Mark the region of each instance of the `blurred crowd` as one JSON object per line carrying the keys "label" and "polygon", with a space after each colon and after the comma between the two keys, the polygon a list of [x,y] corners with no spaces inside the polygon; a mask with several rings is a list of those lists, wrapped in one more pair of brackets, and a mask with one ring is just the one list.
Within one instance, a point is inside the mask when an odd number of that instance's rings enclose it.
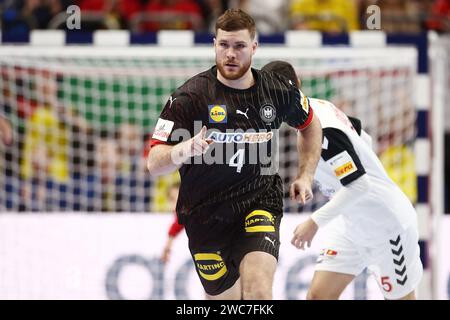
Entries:
{"label": "blurred crowd", "polygon": [[[14,138],[13,144],[1,150],[0,169],[0,187],[3,191],[0,197],[0,211],[66,211],[145,212],[151,210],[151,187],[153,182],[145,171],[145,146],[147,137],[139,124],[125,120],[103,126],[91,122],[72,105],[65,103],[60,96],[61,79],[54,73],[40,70],[15,68],[19,75],[11,77],[2,72],[0,79],[11,86],[3,86],[0,115],[11,120]],[[162,206],[159,211],[168,210]]]}
{"label": "blurred crowd", "polygon": [[381,12],[381,30],[393,33],[416,33],[427,30],[435,30],[439,32],[450,32],[450,0],[270,0],[110,0],[0,0],[1,25],[3,32],[24,33],[32,29],[66,29],[67,8],[72,5],[77,5],[81,11],[81,31],[91,31],[101,29],[128,29],[134,32],[149,32],[163,29],[176,30],[192,30],[200,32],[212,32],[216,18],[227,9],[238,7],[243,9],[255,18],[258,31],[263,34],[279,33],[288,30],[316,30],[336,33],[367,29],[367,19],[375,12],[367,9],[376,4]]}

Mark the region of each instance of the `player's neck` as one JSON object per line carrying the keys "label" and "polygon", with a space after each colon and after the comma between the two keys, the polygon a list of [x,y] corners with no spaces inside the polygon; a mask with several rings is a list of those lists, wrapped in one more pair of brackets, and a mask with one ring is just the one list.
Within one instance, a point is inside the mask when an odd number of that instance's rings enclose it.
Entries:
{"label": "player's neck", "polygon": [[231,80],[227,79],[217,70],[217,78],[220,82],[229,87],[236,89],[244,90],[249,88],[253,86],[255,84],[255,80],[251,69],[250,67],[245,74],[240,78],[235,80]]}

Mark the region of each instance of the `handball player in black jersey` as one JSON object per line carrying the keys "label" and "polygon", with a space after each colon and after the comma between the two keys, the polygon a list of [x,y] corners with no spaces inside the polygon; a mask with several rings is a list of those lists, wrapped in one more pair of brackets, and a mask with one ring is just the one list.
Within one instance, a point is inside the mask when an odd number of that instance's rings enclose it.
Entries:
{"label": "handball player in black jersey", "polygon": [[216,65],[188,80],[171,95],[161,114],[154,131],[147,163],[150,174],[156,176],[180,169],[181,183],[176,210],[179,222],[185,226],[189,241],[189,246],[197,272],[208,298],[215,299],[271,299],[273,279],[277,263],[279,247],[279,228],[283,210],[283,194],[281,177],[276,173],[277,131],[283,122],[301,131],[298,143],[303,139],[299,162],[299,172],[290,189],[291,198],[303,203],[312,198],[311,184],[320,155],[322,138],[320,123],[315,119],[307,97],[293,83],[279,75],[251,68],[252,59],[257,47],[255,36],[255,23],[249,15],[238,9],[229,9],[216,22],[214,45],[216,60]]}

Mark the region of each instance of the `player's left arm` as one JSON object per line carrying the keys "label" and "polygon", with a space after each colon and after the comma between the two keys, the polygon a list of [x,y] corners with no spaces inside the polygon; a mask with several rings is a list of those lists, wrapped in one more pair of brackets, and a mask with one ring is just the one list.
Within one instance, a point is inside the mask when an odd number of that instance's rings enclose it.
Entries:
{"label": "player's left arm", "polygon": [[314,115],[309,125],[304,129],[300,131],[297,137],[297,146],[299,157],[299,166],[298,175],[291,185],[290,192],[291,199],[296,200],[303,204],[312,199],[313,198],[312,187],[312,183],[317,165],[320,158],[322,135],[322,129],[319,120]]}
{"label": "player's left arm", "polygon": [[308,98],[299,90],[295,89],[294,97],[293,99],[294,103],[290,106],[288,114],[288,119],[287,123],[291,126],[297,128],[299,132],[297,140],[297,147],[299,155],[299,168],[297,177],[294,180],[290,187],[290,196],[292,200],[296,200],[303,204],[307,201],[313,198],[312,187],[312,183],[316,168],[321,155],[322,134],[322,130],[320,122],[314,115],[313,109],[310,106]]}
{"label": "player's left arm", "polygon": [[331,200],[319,209],[315,211],[307,221],[297,226],[291,243],[299,249],[303,249],[306,243],[310,248],[311,242],[319,227],[323,227],[341,213],[345,211],[364,199],[364,195],[369,193],[371,186],[370,181],[360,160],[350,140],[346,134],[340,130],[335,128],[326,128],[323,130],[324,136],[322,155],[323,160],[330,166],[337,178],[343,186],[339,190],[331,199]]}

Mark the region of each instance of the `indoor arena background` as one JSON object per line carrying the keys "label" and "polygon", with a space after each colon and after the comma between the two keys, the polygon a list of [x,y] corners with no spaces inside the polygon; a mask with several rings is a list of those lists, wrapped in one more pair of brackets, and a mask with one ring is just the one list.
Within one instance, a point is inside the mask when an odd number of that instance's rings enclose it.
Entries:
{"label": "indoor arena background", "polygon": [[[203,299],[203,291],[194,269],[184,232],[175,238],[169,261],[163,264],[161,257],[173,219],[178,173],[154,179],[144,169],[148,143],[160,112],[172,92],[187,79],[214,64],[213,21],[225,8],[240,6],[256,18],[259,46],[253,65],[258,68],[268,61],[282,59],[291,61],[302,80],[302,90],[308,96],[330,100],[347,113],[362,118],[364,128],[374,137],[374,148],[391,177],[409,197],[417,209],[424,276],[418,290],[419,299],[450,299],[450,260],[446,246],[450,241],[449,188],[449,155],[450,115],[446,102],[450,100],[450,46],[448,1],[397,1],[331,0],[322,6],[311,0],[243,1],[220,1],[172,0],[164,4],[152,0],[44,1],[0,1],[1,32],[0,55],[0,114],[12,124],[14,138],[11,145],[0,144],[0,299]],[[302,207],[288,200],[287,188],[297,170],[296,133],[284,126],[280,132],[279,170],[285,185],[285,215],[282,223],[280,258],[274,284],[274,299],[304,299],[326,229],[320,231],[307,251],[298,251],[289,243],[294,227],[328,200],[315,189],[314,201]],[[374,280],[365,272],[344,292],[343,299],[383,299]]]}

